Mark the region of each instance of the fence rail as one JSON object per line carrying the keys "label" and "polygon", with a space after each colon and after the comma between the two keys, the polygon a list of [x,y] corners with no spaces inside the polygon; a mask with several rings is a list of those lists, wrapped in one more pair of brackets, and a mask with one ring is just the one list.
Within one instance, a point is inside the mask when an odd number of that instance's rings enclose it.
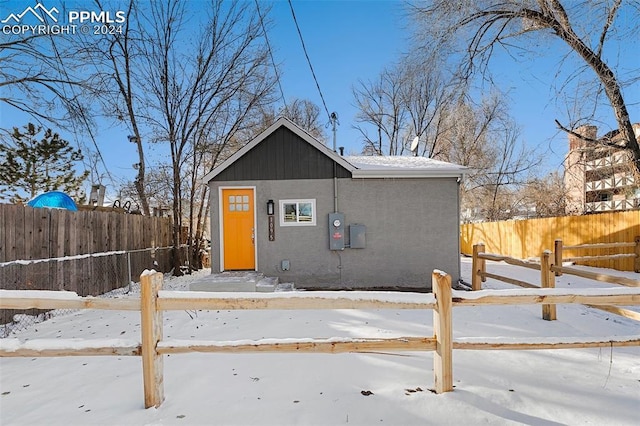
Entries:
{"label": "fence rail", "polygon": [[[592,280],[631,287],[640,287],[640,281],[618,276],[587,271],[575,268],[562,266],[562,263],[554,264],[563,258],[561,254],[545,251],[540,255],[541,263],[528,262],[502,255],[485,253],[484,244],[480,243],[473,246],[472,271],[472,291],[481,290],[482,284],[487,277],[525,288],[555,288],[555,276],[566,274],[578,276]],[[534,284],[513,278],[487,272],[485,260],[499,261],[518,266],[533,269],[540,271],[540,285]],[[608,305],[596,306],[585,302],[588,306],[632,319],[640,321],[640,313],[630,310]],[[542,317],[546,320],[555,320],[557,316],[555,305],[545,304],[542,308]],[[613,298],[612,303],[616,303]]]}
{"label": "fence rail", "polygon": [[[145,408],[160,406],[164,399],[163,376],[163,355],[196,352],[269,352],[322,353],[367,352],[378,350],[403,351],[434,351],[434,385],[436,393],[453,391],[453,349],[492,350],[553,349],[625,346],[640,346],[640,336],[609,338],[569,339],[565,342],[549,341],[504,340],[487,338],[465,339],[453,339],[452,307],[462,306],[491,305],[580,303],[599,306],[613,304],[640,305],[640,289],[634,288],[591,289],[588,293],[552,288],[521,290],[516,294],[499,290],[457,291],[451,289],[451,276],[436,270],[432,275],[433,294],[373,292],[324,292],[302,293],[284,296],[277,294],[253,294],[245,296],[219,297],[206,292],[186,292],[162,291],[162,273],[142,274],[140,298],[106,300],[93,297],[81,297],[74,293],[0,290],[0,309],[56,308],[65,307],[70,308],[124,310],[141,310],[141,341],[117,340],[86,340],[82,346],[76,339],[65,344],[65,340],[39,339],[21,342],[17,339],[0,339],[0,357],[81,356],[142,356]],[[206,341],[164,340],[162,312],[166,310],[181,310],[186,308],[194,309],[433,309],[433,336],[384,339],[359,338],[343,339],[313,339],[292,340],[262,339],[251,343]]]}
{"label": "fence rail", "polygon": [[[627,258],[633,259],[633,270],[640,273],[640,236],[636,236],[633,242],[602,243],[594,244],[587,244],[564,246],[562,239],[556,239],[554,243],[555,263],[560,266],[563,262],[576,262],[596,260],[611,260]],[[633,253],[620,253],[600,255],[564,257],[564,250],[572,250],[570,251],[584,250],[625,249],[626,248],[633,248]],[[558,271],[555,276],[561,275],[562,271]]]}

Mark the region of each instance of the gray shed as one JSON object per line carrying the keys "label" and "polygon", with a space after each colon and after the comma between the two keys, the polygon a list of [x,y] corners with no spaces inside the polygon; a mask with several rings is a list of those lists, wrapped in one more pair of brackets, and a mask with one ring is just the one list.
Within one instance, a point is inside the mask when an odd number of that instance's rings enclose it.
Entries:
{"label": "gray shed", "polygon": [[459,183],[463,176],[465,167],[422,157],[340,156],[286,118],[280,118],[261,134],[204,177],[211,190],[211,204],[212,272],[248,270],[279,278],[281,282],[293,282],[298,288],[353,289],[395,288],[426,289],[431,287],[431,274],[434,269],[444,270],[458,281],[460,274],[459,252]]}

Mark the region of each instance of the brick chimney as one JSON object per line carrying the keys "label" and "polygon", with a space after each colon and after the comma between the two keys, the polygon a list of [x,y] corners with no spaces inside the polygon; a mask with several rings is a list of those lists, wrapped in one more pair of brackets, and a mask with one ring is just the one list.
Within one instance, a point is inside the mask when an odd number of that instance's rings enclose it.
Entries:
{"label": "brick chimney", "polygon": [[[590,125],[584,125],[575,129],[575,133],[587,138],[592,139],[597,139],[597,127]],[[571,134],[568,135],[569,145],[569,150],[572,151],[576,149],[585,148],[586,142],[578,137]]]}

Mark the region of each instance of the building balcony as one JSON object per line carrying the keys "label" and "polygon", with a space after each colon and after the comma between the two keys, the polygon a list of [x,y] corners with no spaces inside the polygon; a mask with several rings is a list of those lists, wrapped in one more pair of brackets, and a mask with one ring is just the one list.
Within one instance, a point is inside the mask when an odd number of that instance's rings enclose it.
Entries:
{"label": "building balcony", "polygon": [[602,212],[610,211],[627,210],[640,209],[640,198],[634,198],[636,199],[618,200],[604,201],[585,203],[585,213]]}
{"label": "building balcony", "polygon": [[592,160],[586,162],[586,171],[590,171],[597,170],[627,164],[630,160],[630,154],[626,151],[619,151],[610,155],[599,158]]}
{"label": "building balcony", "polygon": [[635,185],[635,180],[633,175],[620,173],[613,176],[604,179],[587,182],[586,181],[585,188],[586,191],[596,191],[609,190],[631,186]]}

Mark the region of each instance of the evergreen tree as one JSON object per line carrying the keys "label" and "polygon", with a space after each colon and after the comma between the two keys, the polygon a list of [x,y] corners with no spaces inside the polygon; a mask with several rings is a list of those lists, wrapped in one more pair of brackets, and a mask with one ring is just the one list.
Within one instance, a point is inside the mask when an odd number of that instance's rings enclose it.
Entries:
{"label": "evergreen tree", "polygon": [[29,122],[22,131],[15,127],[8,144],[0,144],[0,200],[8,200],[14,203],[23,203],[42,193],[54,190],[60,190],[76,198],[83,182],[90,172],[84,171],[79,176],[74,169],[74,163],[82,160],[83,156],[80,150],[73,149],[68,142],[50,129],[46,130],[40,139],[42,128]]}

